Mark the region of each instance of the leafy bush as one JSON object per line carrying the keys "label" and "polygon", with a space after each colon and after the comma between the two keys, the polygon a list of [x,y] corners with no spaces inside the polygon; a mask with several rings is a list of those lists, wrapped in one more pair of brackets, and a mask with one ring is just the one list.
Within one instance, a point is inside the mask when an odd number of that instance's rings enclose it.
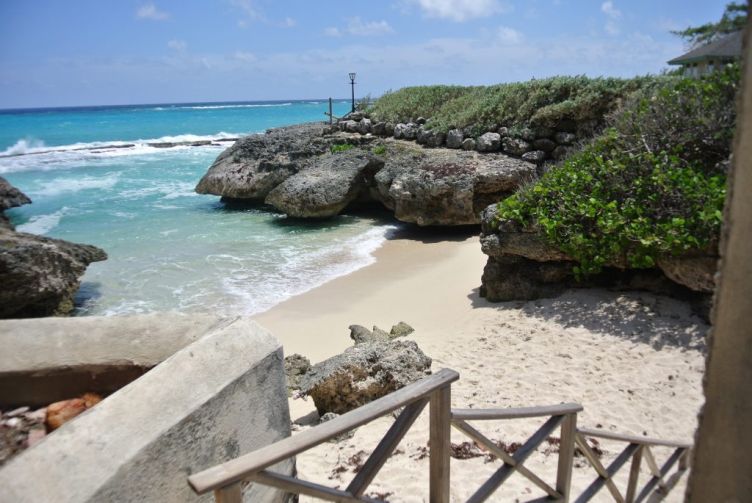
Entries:
{"label": "leafy bush", "polygon": [[589,120],[602,121],[604,115],[617,107],[620,100],[633,92],[646,86],[670,78],[649,76],[630,79],[604,78],[590,78],[583,76],[569,77],[555,77],[525,82],[476,87],[442,86],[426,86],[406,88],[388,93],[374,103],[368,112],[377,120],[404,122],[422,116],[428,118],[427,126],[438,131],[445,132],[454,127],[462,128],[473,127],[476,134],[495,129],[499,126],[536,127],[554,127],[564,120],[585,121]]}
{"label": "leafy bush", "polygon": [[330,148],[331,153],[333,154],[347,151],[355,147],[353,144],[345,143],[344,144],[334,145],[333,144]]}
{"label": "leafy bush", "polygon": [[725,195],[725,175],[721,161],[728,159],[735,120],[734,94],[739,82],[739,67],[733,66],[702,79],[672,79],[646,89],[627,101],[623,109],[610,118],[610,128],[590,145],[547,173],[535,184],[527,187],[499,204],[499,217],[538,227],[549,242],[579,262],[574,272],[579,276],[599,272],[605,264],[622,264],[636,268],[652,267],[660,256],[681,254],[708,246],[716,240],[719,232]]}
{"label": "leafy bush", "polygon": [[386,147],[383,145],[377,145],[372,149],[372,153],[376,155],[382,156],[386,154]]}

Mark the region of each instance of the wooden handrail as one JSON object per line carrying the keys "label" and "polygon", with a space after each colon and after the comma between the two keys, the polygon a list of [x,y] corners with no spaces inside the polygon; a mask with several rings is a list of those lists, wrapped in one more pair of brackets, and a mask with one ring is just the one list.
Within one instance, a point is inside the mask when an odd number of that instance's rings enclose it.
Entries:
{"label": "wooden handrail", "polygon": [[432,375],[311,429],[221,464],[192,475],[188,477],[189,484],[197,494],[204,494],[248,479],[257,472],[351,430],[402,407],[423,399],[435,391],[446,387],[459,378],[459,373],[450,369],[443,369]]}
{"label": "wooden handrail", "polygon": [[503,420],[567,415],[581,412],[583,409],[582,405],[574,403],[559,404],[559,405],[516,408],[480,409],[452,409],[452,420]]}
{"label": "wooden handrail", "polygon": [[658,446],[691,449],[691,444],[684,442],[657,439],[653,438],[630,435],[619,434],[596,429],[578,428],[578,433],[585,436],[619,441],[641,445]]}

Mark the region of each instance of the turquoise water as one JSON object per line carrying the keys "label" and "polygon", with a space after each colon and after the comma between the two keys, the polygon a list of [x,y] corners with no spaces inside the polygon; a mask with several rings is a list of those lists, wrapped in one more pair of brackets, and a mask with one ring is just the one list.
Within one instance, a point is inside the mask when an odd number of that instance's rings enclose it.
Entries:
{"label": "turquoise water", "polygon": [[[227,138],[261,131],[271,127],[321,119],[328,105],[323,102],[271,102],[263,103],[159,105],[0,112],[0,174],[28,195],[34,203],[8,212],[18,230],[97,245],[107,251],[109,260],[89,266],[78,299],[78,314],[120,314],[170,310],[212,312],[223,314],[252,314],[372,262],[372,252],[383,242],[390,226],[379,220],[348,215],[317,223],[295,221],[261,208],[228,208],[215,197],[195,194],[193,187],[225,146],[154,148],[146,143],[155,142]],[[336,102],[335,115],[347,112],[347,102]]]}

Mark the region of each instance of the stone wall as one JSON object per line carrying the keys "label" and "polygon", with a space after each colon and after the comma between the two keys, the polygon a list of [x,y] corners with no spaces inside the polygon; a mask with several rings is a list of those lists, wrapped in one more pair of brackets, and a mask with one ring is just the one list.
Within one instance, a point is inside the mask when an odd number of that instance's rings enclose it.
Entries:
{"label": "stone wall", "polygon": [[[149,339],[160,338],[160,326],[169,334],[178,334],[180,326],[170,319],[148,331],[142,322],[132,334],[129,320],[122,318],[88,318],[90,330],[100,322],[109,327],[120,326],[120,331],[105,329],[98,332],[99,343],[106,348],[105,334],[110,334],[113,352],[123,350],[123,359],[139,358],[138,347],[142,344],[153,357],[168,346],[183,344],[204,331],[204,336],[187,345],[148,372],[54,432],[42,441],[7,463],[0,471],[1,499],[18,502],[83,502],[106,501],[131,502],[157,501],[164,502],[211,501],[213,496],[196,497],[186,481],[189,475],[289,436],[290,422],[281,345],[273,336],[254,322],[242,318],[221,320],[198,316],[194,329],[189,328],[191,316],[185,318],[181,328],[188,328],[187,339],[167,337],[171,342],[161,348]],[[80,320],[57,319],[59,326],[46,342],[68,338],[76,348],[76,337],[90,338],[75,322]],[[284,501],[284,494],[267,488],[252,485],[246,492],[245,499],[255,501]],[[34,331],[28,326],[26,331],[14,333],[19,341],[23,335],[41,340],[47,337],[42,329]],[[294,464],[287,461],[274,469],[287,474],[294,473]],[[15,348],[3,345],[3,355],[13,352]],[[123,344],[131,338],[142,343]],[[49,354],[58,346],[51,344]]]}
{"label": "stone wall", "polygon": [[412,122],[404,123],[376,122],[357,111],[347,115],[336,124],[336,128],[342,131],[414,141],[427,147],[472,150],[485,153],[494,152],[501,152],[539,165],[547,160],[559,160],[565,158],[578,141],[591,135],[598,126],[590,121],[579,124],[573,121],[563,121],[555,128],[538,128],[503,126],[479,135],[473,135],[473,127],[451,129],[446,133],[437,132],[427,128],[425,118],[419,118]]}

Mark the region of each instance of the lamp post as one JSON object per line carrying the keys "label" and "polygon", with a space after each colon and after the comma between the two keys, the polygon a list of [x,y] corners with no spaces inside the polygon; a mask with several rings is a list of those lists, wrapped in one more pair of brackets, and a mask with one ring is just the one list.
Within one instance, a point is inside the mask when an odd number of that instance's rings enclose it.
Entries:
{"label": "lamp post", "polygon": [[355,83],[356,73],[352,72],[348,74],[351,82],[352,98],[352,112],[355,112],[355,106],[354,87]]}

